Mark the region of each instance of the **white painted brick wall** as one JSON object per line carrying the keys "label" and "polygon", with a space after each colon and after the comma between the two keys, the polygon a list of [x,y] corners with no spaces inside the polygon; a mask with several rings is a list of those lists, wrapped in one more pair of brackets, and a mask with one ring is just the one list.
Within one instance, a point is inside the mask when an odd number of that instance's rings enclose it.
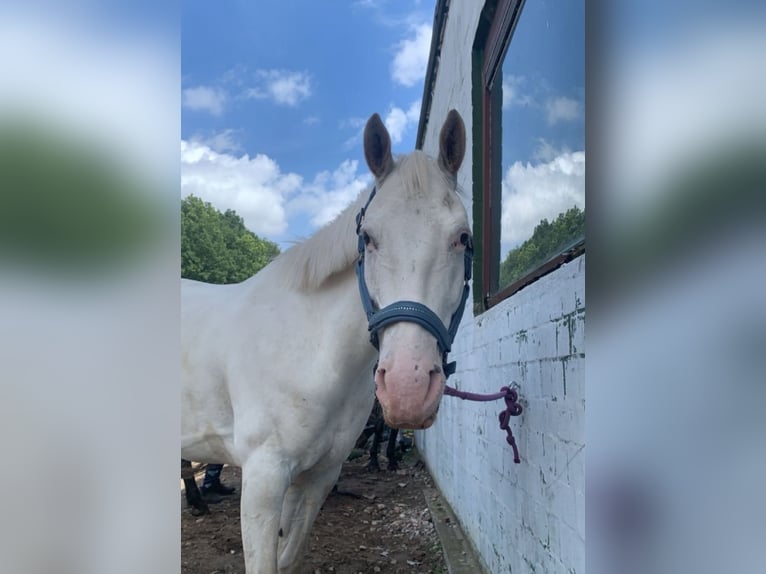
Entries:
{"label": "white painted brick wall", "polygon": [[[513,464],[513,453],[497,423],[503,402],[476,403],[445,396],[435,426],[416,434],[417,445],[440,489],[451,505],[490,573],[544,573],[585,574],[584,517],[584,471],[585,255],[537,281],[487,312],[475,317],[466,312],[450,357],[458,362],[458,370],[449,383],[463,390],[489,394],[514,381],[519,384],[524,414],[510,420],[523,463]],[[482,2],[451,2],[431,111],[432,124],[427,127],[424,147],[430,154],[438,153],[438,133],[448,110],[455,107],[464,118],[469,139],[472,133],[471,52]],[[472,187],[472,148],[470,140],[459,182],[470,197]],[[471,214],[470,198],[466,207]]]}

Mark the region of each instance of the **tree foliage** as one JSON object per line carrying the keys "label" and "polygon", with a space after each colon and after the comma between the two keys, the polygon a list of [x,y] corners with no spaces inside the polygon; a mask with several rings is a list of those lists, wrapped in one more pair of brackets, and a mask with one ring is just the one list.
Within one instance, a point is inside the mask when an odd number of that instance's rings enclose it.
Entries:
{"label": "tree foliage", "polygon": [[260,238],[245,227],[243,220],[234,210],[227,210],[223,214],[210,204],[191,194],[182,200],[181,213],[181,277],[205,282],[221,284],[240,282],[252,276],[276,257],[280,251],[277,245],[267,240]]}
{"label": "tree foliage", "polygon": [[504,286],[522,277],[555,256],[585,233],[585,212],[575,206],[564,212],[560,213],[554,221],[550,222],[546,219],[541,220],[534,229],[532,236],[516,248],[510,251],[500,267],[500,287]]}

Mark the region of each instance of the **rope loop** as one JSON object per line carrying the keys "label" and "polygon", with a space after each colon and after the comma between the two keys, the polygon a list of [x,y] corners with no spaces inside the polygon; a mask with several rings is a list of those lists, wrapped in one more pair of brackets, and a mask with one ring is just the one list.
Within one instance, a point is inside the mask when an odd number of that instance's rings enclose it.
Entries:
{"label": "rope loop", "polygon": [[466,400],[485,402],[502,399],[504,399],[506,408],[498,414],[500,429],[507,432],[506,440],[512,448],[514,452],[514,461],[517,465],[521,462],[519,452],[510,425],[510,417],[522,415],[523,409],[522,405],[518,403],[519,396],[514,384],[510,386],[503,386],[499,393],[489,394],[480,394],[461,391],[449,386],[445,386],[444,394]]}

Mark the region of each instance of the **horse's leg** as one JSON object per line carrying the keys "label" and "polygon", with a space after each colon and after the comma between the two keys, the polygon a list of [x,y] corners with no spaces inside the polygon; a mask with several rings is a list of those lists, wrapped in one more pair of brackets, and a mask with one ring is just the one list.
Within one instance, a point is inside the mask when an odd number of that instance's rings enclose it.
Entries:
{"label": "horse's leg", "polygon": [[386,454],[388,460],[387,467],[389,471],[395,471],[399,469],[396,457],[396,441],[398,433],[398,429],[390,428]]}
{"label": "horse's leg", "polygon": [[185,497],[188,505],[192,507],[191,515],[198,516],[209,513],[209,509],[207,504],[202,497],[196,482],[192,465],[190,461],[182,459],[181,464],[182,469],[181,474],[184,483],[185,493]]}
{"label": "horse's leg", "polygon": [[283,536],[280,540],[279,561],[279,574],[297,574],[301,572],[301,565],[309,539],[309,532],[327,496],[340,475],[341,466],[329,465],[324,465],[310,470],[302,474],[291,486],[286,499],[281,522]]}
{"label": "horse's leg", "polygon": [[241,513],[241,527],[246,573],[251,574],[277,574],[277,551],[279,538],[280,520],[286,492],[289,484],[289,470],[285,467],[281,458],[271,453],[260,453],[256,451],[247,459],[242,468]]}
{"label": "horse's leg", "polygon": [[368,471],[372,472],[376,472],[380,470],[379,462],[378,460],[379,446],[381,441],[384,428],[383,418],[382,418],[375,422],[375,427],[372,444],[370,450],[370,459],[367,466]]}
{"label": "horse's leg", "polygon": [[370,436],[374,433],[374,426],[368,425],[363,430],[356,442],[355,447],[357,449],[363,449],[369,440]]}

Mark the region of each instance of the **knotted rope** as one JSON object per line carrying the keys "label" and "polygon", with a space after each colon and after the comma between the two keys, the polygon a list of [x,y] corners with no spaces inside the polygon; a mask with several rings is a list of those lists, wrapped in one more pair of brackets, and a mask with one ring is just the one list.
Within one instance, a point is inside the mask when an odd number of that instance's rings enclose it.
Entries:
{"label": "knotted rope", "polygon": [[500,430],[505,430],[507,434],[506,439],[513,449],[514,453],[514,462],[518,464],[521,462],[517,446],[509,424],[511,416],[518,416],[522,414],[523,410],[522,406],[518,403],[518,394],[516,390],[508,386],[503,386],[498,393],[488,394],[482,394],[460,391],[447,385],[444,391],[444,395],[453,396],[465,400],[487,402],[501,399],[505,399],[506,409],[499,413]]}

